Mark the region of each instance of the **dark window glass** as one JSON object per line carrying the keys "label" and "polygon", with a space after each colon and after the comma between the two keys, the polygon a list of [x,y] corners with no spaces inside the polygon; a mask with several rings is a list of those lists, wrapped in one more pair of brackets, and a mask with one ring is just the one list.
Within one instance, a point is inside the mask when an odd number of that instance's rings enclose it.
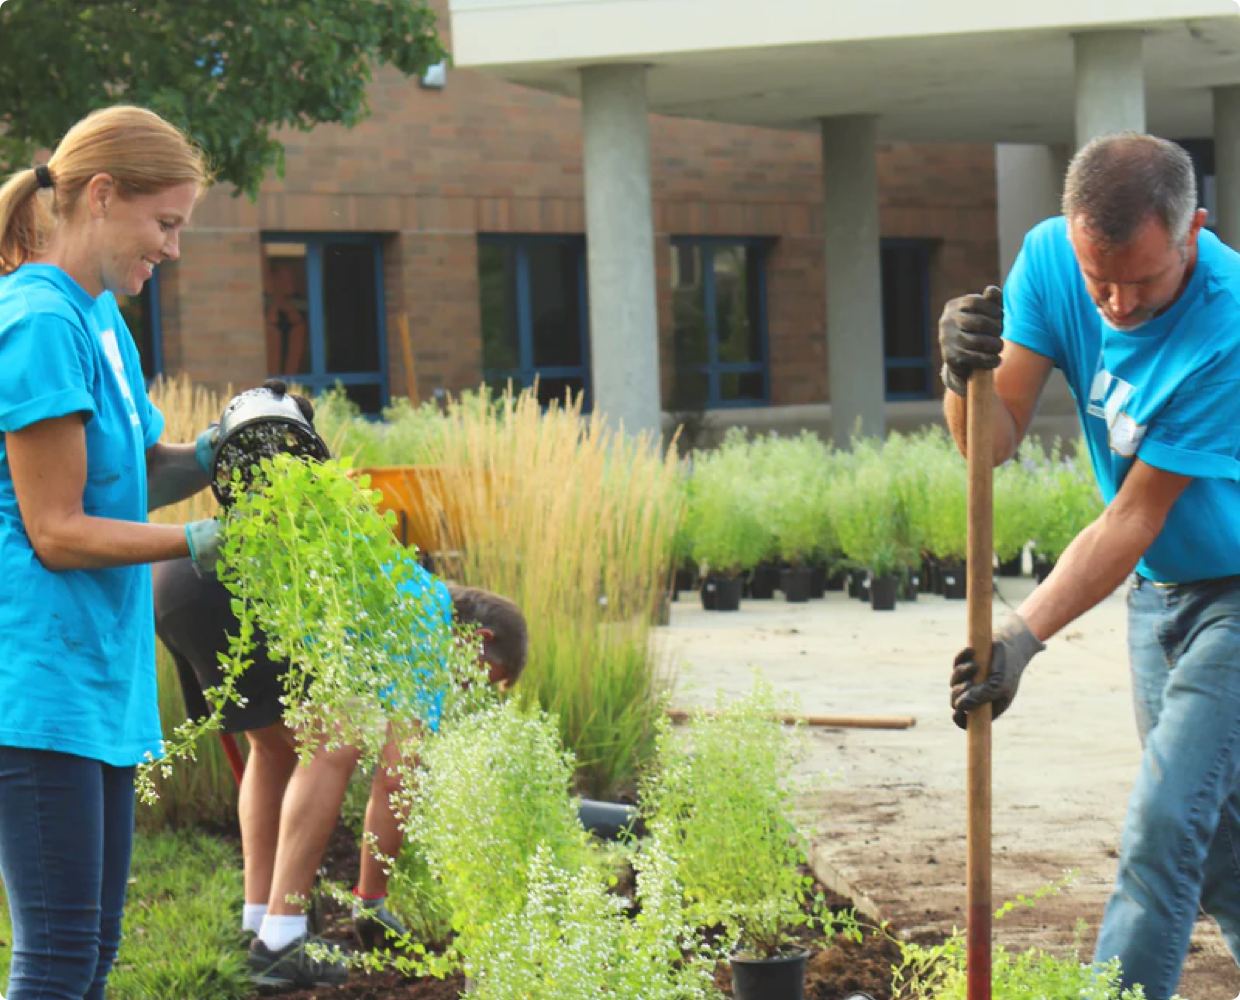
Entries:
{"label": "dark window glass", "polygon": [[757,303],[757,295],[751,285],[750,251],[745,246],[721,246],[714,249],[713,258],[718,341],[718,360],[725,363],[761,362],[761,329],[752,309]]}
{"label": "dark window glass", "polygon": [[345,393],[349,399],[358,404],[363,413],[372,414],[379,414],[383,408],[382,388],[379,384],[370,383],[366,384],[356,384],[344,386]]}
{"label": "dark window glass", "polygon": [[728,403],[762,403],[766,400],[764,347],[765,319],[763,311],[763,253],[756,244],[744,242],[677,240],[672,245],[673,373],[671,394],[667,404],[672,410],[701,409]]}
{"label": "dark window glass", "polygon": [[360,373],[377,371],[381,368],[378,305],[376,294],[376,255],[374,247],[366,244],[326,243],[322,249],[324,329],[327,370],[336,373]]}
{"label": "dark window glass", "polygon": [[567,394],[571,391],[574,401],[584,391],[585,383],[584,378],[579,376],[563,377],[539,377],[537,395],[541,405],[546,406],[552,402],[556,402],[562,405],[566,404]]}
{"label": "dark window glass", "polygon": [[481,316],[483,343],[483,364],[486,369],[512,370],[520,367],[516,254],[514,246],[483,244],[478,247]]}
{"label": "dark window glass", "polygon": [[271,243],[264,246],[263,288],[265,329],[267,352],[267,367],[270,374],[285,375],[307,375],[313,372],[310,336],[309,282],[306,245],[299,243]]}
{"label": "dark window glass", "polygon": [[751,373],[725,373],[720,375],[720,398],[727,401],[741,401],[760,402],[765,396],[763,375],[760,371]]}
{"label": "dark window glass", "polygon": [[535,244],[528,247],[529,292],[534,362],[535,367],[575,367],[583,364],[579,267],[579,251],[577,247],[565,244]]}
{"label": "dark window glass", "polygon": [[919,367],[911,368],[888,368],[886,372],[886,390],[888,395],[900,395],[916,397],[924,397],[929,394],[928,375],[928,369]]}

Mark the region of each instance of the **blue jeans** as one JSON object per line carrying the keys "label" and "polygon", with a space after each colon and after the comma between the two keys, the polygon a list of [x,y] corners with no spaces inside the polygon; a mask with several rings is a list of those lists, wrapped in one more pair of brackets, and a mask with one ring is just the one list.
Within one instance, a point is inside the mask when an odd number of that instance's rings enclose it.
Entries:
{"label": "blue jeans", "polygon": [[134,768],[114,768],[95,760],[56,752],[0,747],[0,872],[11,913],[14,941],[7,1000],[104,1000],[105,983],[119,946],[133,835],[134,805]]}
{"label": "blue jeans", "polygon": [[1168,1000],[1177,986],[1199,907],[1215,919],[1234,958],[1240,963],[1240,578],[1162,587],[1136,576],[1128,592],[1129,642],[1135,711],[1144,754],[1123,827],[1117,882],[1105,913],[1095,953],[1097,961],[1120,957],[1125,985],[1143,984],[1148,1000]]}

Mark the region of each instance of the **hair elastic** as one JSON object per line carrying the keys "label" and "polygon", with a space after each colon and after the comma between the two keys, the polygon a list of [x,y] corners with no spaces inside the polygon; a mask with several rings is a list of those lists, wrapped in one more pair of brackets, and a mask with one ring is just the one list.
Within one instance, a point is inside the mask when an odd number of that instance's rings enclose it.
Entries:
{"label": "hair elastic", "polygon": [[39,189],[49,189],[54,186],[50,171],[47,165],[40,165],[35,167],[35,174]]}

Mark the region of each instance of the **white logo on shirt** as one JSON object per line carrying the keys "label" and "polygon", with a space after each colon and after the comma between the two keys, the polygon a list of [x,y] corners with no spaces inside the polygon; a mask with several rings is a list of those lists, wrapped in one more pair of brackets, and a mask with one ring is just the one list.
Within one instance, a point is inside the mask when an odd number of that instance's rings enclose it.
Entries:
{"label": "white logo on shirt", "polygon": [[1091,387],[1088,413],[1105,421],[1108,431],[1108,439],[1111,448],[1125,458],[1134,458],[1146,431],[1146,426],[1137,424],[1134,419],[1122,410],[1136,391],[1132,385],[1112,375],[1101,367],[1101,359]]}
{"label": "white logo on shirt", "polygon": [[134,426],[139,426],[140,422],[127,378],[123,359],[114,329],[109,328],[101,332],[101,338],[105,353],[109,361],[122,395],[129,405],[130,422]]}

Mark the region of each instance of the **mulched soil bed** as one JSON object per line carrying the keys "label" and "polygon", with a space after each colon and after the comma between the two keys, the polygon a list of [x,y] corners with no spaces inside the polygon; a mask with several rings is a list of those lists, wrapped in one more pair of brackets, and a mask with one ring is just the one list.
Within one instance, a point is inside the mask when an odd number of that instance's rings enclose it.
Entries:
{"label": "mulched soil bed", "polygon": [[[860,945],[847,941],[834,942],[824,949],[815,948],[808,963],[805,1000],[842,1000],[857,992],[868,994],[875,1000],[891,1000],[891,967],[899,958],[898,948],[888,940],[868,935]],[[419,980],[406,978],[396,973],[368,974],[355,971],[346,986],[282,993],[281,1000],[457,1000],[464,991],[464,978],[458,975],[446,980]],[[325,879],[350,885],[358,872],[358,846],[351,832],[340,824],[326,853],[323,866]],[[322,904],[320,933],[324,938],[355,947],[349,914],[333,900],[325,899]],[[716,973],[715,981],[724,996],[732,997],[729,968],[723,964]],[[814,891],[822,891],[832,909],[848,909],[852,902],[816,885]]]}

